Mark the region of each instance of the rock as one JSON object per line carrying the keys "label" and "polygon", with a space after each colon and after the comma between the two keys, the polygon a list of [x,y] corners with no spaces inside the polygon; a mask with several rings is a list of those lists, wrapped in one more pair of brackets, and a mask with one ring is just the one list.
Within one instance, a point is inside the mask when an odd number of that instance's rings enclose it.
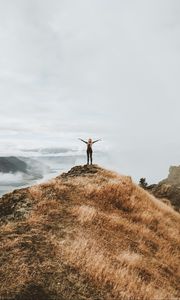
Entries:
{"label": "rock", "polygon": [[72,168],[69,172],[65,173],[64,173],[60,176],[61,178],[80,176],[84,176],[95,175],[93,174],[98,173],[98,171],[102,170],[101,168],[96,165],[85,165],[83,166],[77,166]]}
{"label": "rock", "polygon": [[180,186],[178,187],[179,186],[163,183],[159,183],[161,184],[158,184],[151,190],[155,197],[162,199],[163,198],[168,199],[174,208],[178,211],[180,211]]}
{"label": "rock", "polygon": [[161,181],[157,184],[153,185],[147,187],[147,190],[153,193],[154,196],[158,198],[163,199],[163,202],[165,202],[165,199],[169,200],[172,206],[178,211],[180,211],[180,166],[171,166],[169,169],[169,174],[167,178]]}
{"label": "rock", "polygon": [[163,180],[162,183],[168,183],[172,185],[176,185],[180,187],[180,166],[171,166],[169,169],[169,174],[167,178],[168,179]]}

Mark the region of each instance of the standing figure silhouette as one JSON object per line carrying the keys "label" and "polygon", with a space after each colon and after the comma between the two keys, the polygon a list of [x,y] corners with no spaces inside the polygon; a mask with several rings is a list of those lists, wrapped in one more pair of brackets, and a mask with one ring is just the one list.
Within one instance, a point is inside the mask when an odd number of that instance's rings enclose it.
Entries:
{"label": "standing figure silhouette", "polygon": [[92,145],[97,142],[101,140],[101,139],[96,140],[94,141],[90,138],[89,137],[88,141],[82,140],[84,139],[78,139],[80,140],[86,144],[87,144],[87,164],[88,166],[90,161],[91,164],[91,166],[93,161],[92,154],[93,154]]}

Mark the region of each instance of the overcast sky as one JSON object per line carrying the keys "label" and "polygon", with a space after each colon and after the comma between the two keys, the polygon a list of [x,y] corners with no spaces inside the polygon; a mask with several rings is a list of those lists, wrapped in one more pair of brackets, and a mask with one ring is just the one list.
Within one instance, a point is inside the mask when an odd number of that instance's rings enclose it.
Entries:
{"label": "overcast sky", "polygon": [[180,141],[179,137],[180,119],[180,0],[175,0],[0,0],[0,143],[2,148],[11,147],[42,145],[50,144],[55,145],[67,144],[77,145],[76,138],[80,136],[84,138],[91,136],[104,138],[100,147],[104,147],[111,157],[112,167],[124,173],[137,177],[145,176],[151,181],[166,177],[170,164],[180,164]]}

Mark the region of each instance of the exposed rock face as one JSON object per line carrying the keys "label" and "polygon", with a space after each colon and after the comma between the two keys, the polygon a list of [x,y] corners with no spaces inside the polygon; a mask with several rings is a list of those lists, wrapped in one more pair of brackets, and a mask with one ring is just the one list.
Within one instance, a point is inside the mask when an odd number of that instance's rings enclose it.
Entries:
{"label": "exposed rock face", "polygon": [[165,183],[178,186],[180,187],[180,166],[171,166],[169,170],[169,174],[167,179],[166,179],[161,182]]}
{"label": "exposed rock face", "polygon": [[180,187],[177,187],[179,186],[164,183],[160,183],[160,184],[155,185],[153,189],[151,190],[155,197],[162,199],[168,199],[173,207],[178,211],[180,211]]}
{"label": "exposed rock face", "polygon": [[162,199],[168,199],[174,208],[178,211],[180,211],[180,166],[171,166],[169,170],[169,174],[167,178],[158,183],[158,184],[147,187],[148,190],[152,192],[155,196],[156,197]]}
{"label": "exposed rock face", "polygon": [[120,175],[94,165],[92,166],[78,166],[50,181],[4,195],[0,200],[0,299],[21,300],[123,300],[178,299],[180,294],[179,279],[180,281],[179,262],[180,240],[180,215],[170,207],[161,202],[133,183],[130,177]]}

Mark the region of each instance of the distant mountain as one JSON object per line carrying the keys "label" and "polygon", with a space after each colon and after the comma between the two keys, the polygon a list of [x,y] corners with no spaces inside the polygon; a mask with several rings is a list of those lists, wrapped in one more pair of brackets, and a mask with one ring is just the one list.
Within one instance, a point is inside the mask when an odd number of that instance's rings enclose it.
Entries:
{"label": "distant mountain", "polygon": [[0,157],[0,195],[12,190],[14,188],[19,187],[17,188],[22,187],[29,184],[33,184],[34,181],[41,179],[45,176],[44,175],[50,172],[50,168],[43,162],[34,158],[26,157],[18,157],[12,156],[10,157]]}
{"label": "distant mountain", "polygon": [[12,157],[0,157],[0,172],[5,173],[16,173],[18,172],[27,173],[27,167],[28,169],[27,163],[20,159],[16,157],[10,156]]}

